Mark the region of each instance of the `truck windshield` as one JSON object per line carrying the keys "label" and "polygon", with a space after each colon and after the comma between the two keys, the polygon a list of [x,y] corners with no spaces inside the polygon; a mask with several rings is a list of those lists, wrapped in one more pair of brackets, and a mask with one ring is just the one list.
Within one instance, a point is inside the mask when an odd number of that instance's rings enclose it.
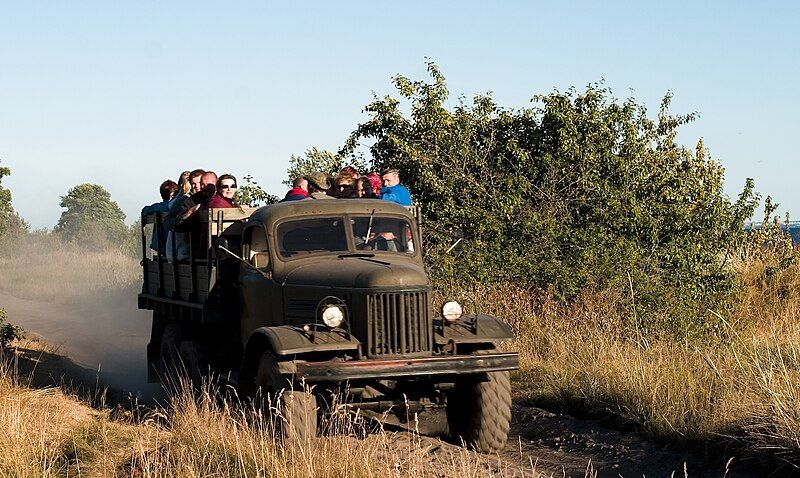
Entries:
{"label": "truck windshield", "polygon": [[355,243],[355,249],[359,251],[381,251],[405,253],[414,253],[414,243],[413,230],[410,225],[405,219],[392,217],[371,216],[353,217],[351,221]]}
{"label": "truck windshield", "polygon": [[280,255],[284,257],[289,257],[320,252],[337,252],[348,251],[348,244],[343,219],[339,217],[333,218],[311,218],[284,222],[277,227],[277,237]]}
{"label": "truck windshield", "polygon": [[322,218],[318,217],[287,221],[278,225],[277,232],[278,251],[283,258],[293,258],[313,253],[334,252],[338,253],[352,251],[365,252],[380,251],[413,254],[415,250],[415,240],[412,226],[404,218],[365,215],[351,217],[350,222],[354,244],[349,248],[345,226],[345,220],[341,217]]}

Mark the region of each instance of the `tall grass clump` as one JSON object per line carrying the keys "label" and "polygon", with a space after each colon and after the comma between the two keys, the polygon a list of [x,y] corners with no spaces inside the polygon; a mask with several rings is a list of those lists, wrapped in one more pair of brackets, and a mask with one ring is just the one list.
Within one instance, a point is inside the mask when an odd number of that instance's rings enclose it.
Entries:
{"label": "tall grass clump", "polygon": [[34,390],[26,387],[24,381],[19,381],[13,370],[13,359],[5,352],[0,363],[0,428],[3,432],[0,436],[0,476],[45,477],[63,476],[65,466],[61,456],[61,443],[70,436],[72,428],[83,421],[90,420],[93,412],[88,408],[64,396],[60,391],[53,389]]}
{"label": "tall grass clump", "polygon": [[[0,371],[0,424],[5,432],[0,437],[0,476],[29,477],[168,477],[205,476],[245,477],[322,477],[355,478],[468,476],[504,477],[521,475],[518,466],[501,463],[499,458],[483,456],[458,447],[449,447],[431,454],[442,445],[415,434],[389,432],[372,425],[366,434],[364,419],[342,408],[322,424],[323,435],[305,441],[283,439],[275,426],[280,417],[251,402],[243,403],[234,397],[220,398],[225,394],[206,383],[199,394],[184,382],[167,407],[134,414],[115,413],[102,407],[95,409],[82,404],[76,397],[53,388],[35,390],[17,376],[7,359]],[[525,472],[538,477],[535,464]]]}
{"label": "tall grass clump", "polygon": [[465,450],[460,450],[448,457],[449,461],[431,470],[426,449],[420,445],[418,436],[377,431],[364,440],[363,424],[356,414],[341,412],[327,419],[321,426],[325,432],[322,436],[299,442],[282,438],[275,423],[282,419],[276,410],[266,411],[251,403],[244,404],[235,400],[219,400],[219,391],[207,386],[201,394],[193,394],[188,387],[181,387],[174,399],[165,429],[170,435],[155,449],[137,450],[129,465],[147,475],[168,477],[197,476],[354,477],[373,477],[482,476],[511,476],[504,466],[487,472],[486,459]]}

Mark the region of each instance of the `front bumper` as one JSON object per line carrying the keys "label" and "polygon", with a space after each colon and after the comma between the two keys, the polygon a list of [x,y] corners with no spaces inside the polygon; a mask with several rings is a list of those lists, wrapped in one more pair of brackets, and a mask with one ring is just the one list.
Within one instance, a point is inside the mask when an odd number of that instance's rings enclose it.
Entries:
{"label": "front bumper", "polygon": [[514,370],[519,369],[519,357],[516,352],[477,355],[424,357],[420,358],[373,359],[349,361],[296,362],[296,378],[303,378],[308,382],[339,382],[347,380],[370,379],[388,379],[414,376],[455,375]]}

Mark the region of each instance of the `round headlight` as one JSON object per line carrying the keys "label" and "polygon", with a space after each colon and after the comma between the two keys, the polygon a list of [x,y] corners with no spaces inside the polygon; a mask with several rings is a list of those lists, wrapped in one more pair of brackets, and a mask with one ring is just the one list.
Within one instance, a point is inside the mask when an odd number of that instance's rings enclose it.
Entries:
{"label": "round headlight", "polygon": [[326,326],[333,328],[338,327],[341,325],[344,319],[344,315],[343,310],[339,307],[335,305],[327,305],[323,311],[322,315],[322,319]]}
{"label": "round headlight", "polygon": [[458,302],[454,301],[448,301],[442,308],[442,315],[447,321],[452,322],[456,321],[462,316],[463,312],[462,306]]}

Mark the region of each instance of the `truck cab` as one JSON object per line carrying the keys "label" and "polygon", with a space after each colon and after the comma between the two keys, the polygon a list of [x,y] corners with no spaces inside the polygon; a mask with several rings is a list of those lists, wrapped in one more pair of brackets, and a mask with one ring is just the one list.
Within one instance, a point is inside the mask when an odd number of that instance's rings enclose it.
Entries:
{"label": "truck cab", "polygon": [[[421,231],[413,210],[384,200],[305,200],[274,204],[254,210],[224,209],[198,211],[207,216],[207,251],[196,251],[187,264],[169,263],[158,252],[147,255],[145,225],[157,228],[164,222],[156,214],[142,219],[144,285],[139,298],[140,307],[153,310],[153,329],[147,357],[153,373],[181,362],[190,374],[218,373],[231,378],[244,395],[269,394],[288,418],[286,433],[304,437],[315,433],[317,418],[332,394],[345,394],[349,406],[376,413],[392,412],[401,417],[433,407],[446,407],[450,434],[482,452],[502,448],[509,426],[511,401],[509,371],[518,368],[518,354],[499,350],[499,343],[513,339],[512,330],[499,318],[481,314],[465,314],[459,303],[431,304],[431,284],[422,259]],[[188,284],[183,291],[176,281]]]}

